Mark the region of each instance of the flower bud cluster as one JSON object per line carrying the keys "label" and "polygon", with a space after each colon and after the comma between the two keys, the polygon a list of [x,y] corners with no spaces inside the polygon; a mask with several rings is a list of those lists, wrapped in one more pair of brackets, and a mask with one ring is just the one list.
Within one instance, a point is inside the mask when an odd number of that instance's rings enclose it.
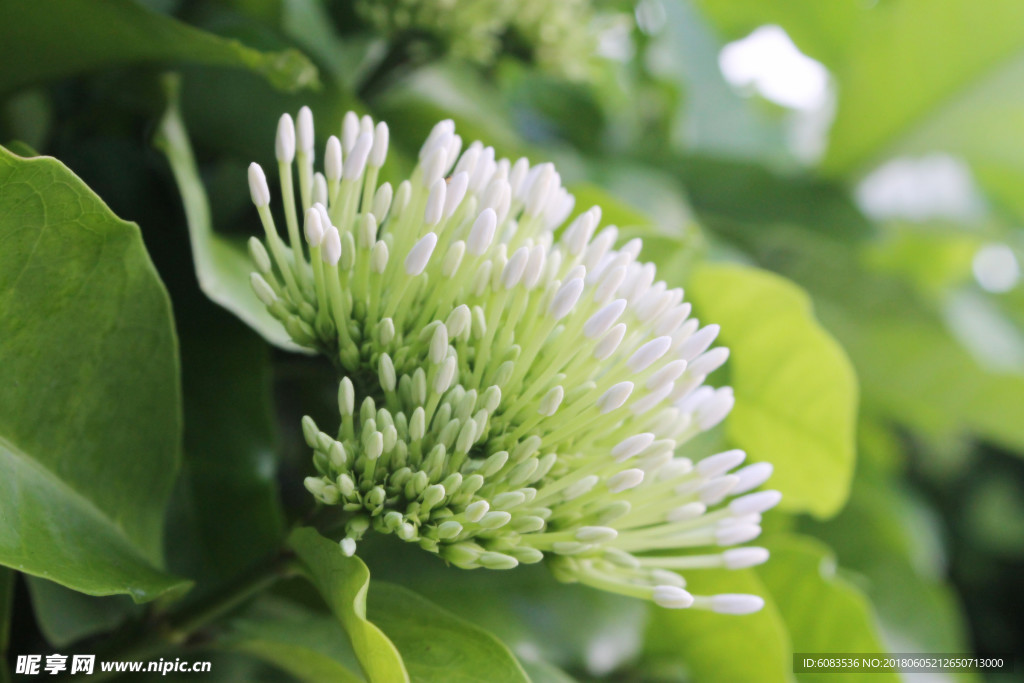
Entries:
{"label": "flower bud cluster", "polygon": [[265,229],[265,242],[251,241],[254,291],[296,342],[328,354],[344,374],[338,396],[340,428],[323,430],[307,416],[302,426],[317,472],[305,485],[322,504],[340,506],[348,518],[342,549],[351,554],[368,529],[396,535],[465,568],[505,569],[546,560],[557,577],[679,608],[693,606],[731,613],[754,611],[762,602],[755,596],[694,596],[687,592],[681,570],[751,567],[768,559],[764,548],[738,546],[759,536],[761,515],[780,501],[778,491],[755,491],[772,473],[767,462],[743,466],[744,452],[732,450],[694,461],[676,454],[680,444],[721,422],[733,405],[732,389],[705,386],[705,378],[727,360],[728,349],[713,346],[719,327],[699,324],[680,290],[657,280],[654,265],[639,261],[639,239],[616,248],[617,229],[601,225],[601,208],[591,207],[567,223],[576,206],[552,164],[500,159],[479,141],[464,146],[451,121],[438,123],[425,141],[411,177],[396,188],[376,181],[389,144],[387,125],[350,113],[326,143],[322,174],[313,168],[313,117],[303,108],[296,121],[282,116],[277,146],[286,240],[276,229],[266,177],[255,163],[250,168],[250,190]]}
{"label": "flower bud cluster", "polygon": [[360,0],[355,4],[358,14],[378,30],[398,41],[409,35],[425,34],[444,44],[453,56],[486,65],[495,61],[503,41],[511,40],[527,49],[532,60],[547,71],[575,79],[587,77],[589,63],[598,49],[600,21],[595,19],[589,0],[523,0],[516,2],[501,0],[468,0],[456,3],[446,0]]}

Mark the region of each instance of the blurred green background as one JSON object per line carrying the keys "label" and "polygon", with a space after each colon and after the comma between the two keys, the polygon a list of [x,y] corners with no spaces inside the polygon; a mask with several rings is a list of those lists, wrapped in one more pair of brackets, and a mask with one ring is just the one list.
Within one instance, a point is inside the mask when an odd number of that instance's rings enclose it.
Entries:
{"label": "blurred green background", "polygon": [[[645,257],[658,262],[660,276],[686,283],[697,263],[731,261],[771,270],[806,290],[820,324],[846,349],[857,376],[855,434],[823,431],[823,446],[787,453],[830,498],[800,500],[769,520],[768,540],[800,532],[802,541],[781,545],[759,581],[783,588],[776,608],[757,621],[696,614],[663,622],[630,603],[555,585],[535,570],[462,579],[383,541],[366,559],[375,575],[403,582],[500,635],[531,666],[535,680],[728,680],[792,678],[789,653],[835,649],[1012,654],[1024,651],[1024,289],[1019,282],[1024,245],[1024,4],[1017,0],[666,0],[570,2],[302,0],[6,0],[0,7],[0,145],[15,141],[63,161],[122,218],[136,222],[172,298],[181,347],[185,414],[185,464],[168,515],[167,559],[173,570],[215,585],[260,550],[273,547],[284,521],[299,518],[310,504],[300,482],[311,467],[297,425],[302,414],[331,415],[334,388],[319,362],[272,348],[204,296],[197,284],[181,198],[166,159],[152,144],[168,98],[161,77],[170,69],[180,74],[180,99],[217,231],[228,242],[257,232],[244,175],[249,161],[271,161],[277,116],[310,104],[322,132],[350,108],[389,122],[393,144],[390,177],[401,177],[427,131],[440,118],[453,118],[463,138],[493,144],[500,155],[554,161],[581,208],[602,203],[606,220],[646,239]],[[135,609],[116,599],[87,599],[40,580],[17,580],[9,652],[79,642],[114,627]],[[310,599],[297,588],[232,628],[271,641]],[[770,318],[778,280],[756,278],[737,284],[706,277],[689,293],[712,312],[718,283],[732,296],[763,300]],[[241,645],[221,656],[220,675],[281,680],[283,669],[259,668]],[[743,333],[721,321],[739,374]],[[780,339],[799,348],[808,324],[785,328]],[[745,433],[712,435],[705,446],[759,438]],[[855,437],[857,465],[830,445]],[[804,564],[822,585],[786,582]],[[204,517],[230,519],[214,534],[195,521]],[[243,469],[252,481],[220,487]],[[226,454],[223,462],[194,456],[209,452]]]}

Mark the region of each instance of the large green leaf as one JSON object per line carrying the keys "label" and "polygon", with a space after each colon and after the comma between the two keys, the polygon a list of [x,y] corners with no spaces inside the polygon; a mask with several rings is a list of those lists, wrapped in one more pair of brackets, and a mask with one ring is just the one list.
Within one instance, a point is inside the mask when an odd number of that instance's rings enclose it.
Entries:
{"label": "large green leaf", "polygon": [[167,295],[146,253],[137,226],[120,220],[68,169],[53,158],[21,159],[0,148],[0,323],[0,435],[0,519],[0,563],[94,595],[129,593],[137,601],[146,601],[183,584],[160,570],[163,511],[178,467],[181,444],[181,415],[176,342]]}
{"label": "large green leaf", "polygon": [[[652,608],[644,647],[644,668],[688,675],[688,681],[739,681],[784,682],[792,680],[792,664],[791,649],[785,623],[771,597],[767,596],[765,608],[754,614],[741,616],[717,614],[709,611]],[[693,572],[688,576],[688,589],[700,594],[743,593],[765,596],[768,590],[753,570]]]}
{"label": "large green leaf", "polygon": [[[839,82],[839,106],[824,167],[835,174],[851,170],[884,154],[899,151],[949,150],[1004,159],[1020,147],[1009,142],[1022,140],[1018,123],[1024,104],[1016,87],[1024,64],[1024,5],[1014,0],[991,0],[982,4],[969,0],[905,0],[862,12],[860,25],[846,29],[852,34],[851,46],[836,74]],[[1017,151],[1014,161],[1019,166],[1024,163],[1024,155]]]}
{"label": "large green leaf", "polygon": [[[717,26],[732,38],[766,22],[782,25],[801,49],[829,66],[838,84],[839,105],[823,167],[834,176],[864,170],[871,163],[898,153],[945,151],[961,155],[987,174],[1024,180],[1024,157],[1019,122],[1024,114],[1024,101],[1017,86],[1024,71],[1024,5],[1014,0],[996,0],[980,3],[964,0],[903,0],[872,5],[856,0],[834,0],[823,4],[814,0],[699,0]],[[998,176],[992,182],[1003,184]]]}
{"label": "large green leaf", "polygon": [[1010,374],[1000,374],[983,369],[951,335],[937,316],[926,308],[880,309],[870,316],[831,303],[820,305],[822,318],[844,343],[857,367],[865,398],[874,408],[893,416],[902,423],[944,438],[963,431],[969,431],[1015,449],[1024,445],[1024,422],[1020,418],[1020,407],[1024,402],[1024,378]]}
{"label": "large green leaf", "polygon": [[780,123],[761,116],[748,99],[741,97],[725,82],[718,63],[718,57],[722,44],[715,30],[695,8],[690,0],[671,0],[661,3],[667,17],[661,31],[652,40],[651,63],[656,64],[659,74],[685,86],[685,98],[674,123],[673,137],[683,143],[686,149],[731,158],[757,158],[784,164],[789,156],[785,148],[783,127]]}
{"label": "large green leaf", "polygon": [[359,665],[339,621],[331,615],[315,612],[296,604],[277,599],[263,599],[242,615],[232,620],[228,634],[218,639],[219,646],[251,655],[276,666],[302,681],[313,683],[332,681],[339,683],[352,683],[364,680],[358,673]]}
{"label": "large green leaf", "polygon": [[168,77],[165,81],[168,93],[168,106],[158,128],[156,144],[166,154],[183,200],[196,271],[201,289],[215,302],[232,312],[271,343],[282,348],[298,351],[302,349],[292,342],[281,323],[273,318],[251,290],[250,277],[253,267],[242,239],[233,240],[218,234],[213,230],[209,202],[198,171],[178,104],[178,78]]}
{"label": "large green leaf", "polygon": [[[880,639],[870,605],[859,591],[835,574],[835,560],[826,547],[809,538],[794,536],[777,538],[767,544],[772,553],[771,560],[756,570],[768,588],[789,632],[794,653],[878,653],[886,651]],[[811,673],[801,675],[801,681],[832,681],[835,676]],[[896,674],[878,673],[871,679],[883,682],[900,680]]]}
{"label": "large green leaf", "polygon": [[491,683],[528,683],[529,679],[518,662],[507,647],[490,634],[407,589],[395,584],[377,582],[371,587],[368,606],[369,616],[397,646],[406,664],[411,679],[415,681],[446,683],[469,683],[486,680]]}
{"label": "large green leaf", "polygon": [[699,267],[690,278],[688,294],[703,322],[722,326],[721,342],[731,349],[729,368],[737,405],[726,422],[729,439],[749,452],[753,459],[770,461],[776,468],[770,484],[783,493],[782,507],[791,510],[808,511],[821,518],[834,514],[846,500],[854,465],[854,433],[857,403],[856,376],[842,349],[814,318],[808,296],[794,284],[777,275],[743,266],[708,264]]}
{"label": "large green leaf", "polygon": [[317,71],[311,62],[298,51],[261,52],[188,26],[169,17],[149,10],[133,0],[13,0],[0,4],[0,63],[7,65],[0,72],[0,93],[40,81],[119,64],[161,61],[185,61],[249,69],[261,74],[279,89],[293,90],[318,84]]}
{"label": "large green leaf", "polygon": [[200,580],[215,583],[232,578],[279,547],[284,534],[284,522],[277,491],[269,348],[239,322],[194,289],[178,298],[185,412],[185,453],[181,478],[172,509],[181,514],[170,516],[168,554],[172,559],[172,568]]}
{"label": "large green leaf", "polygon": [[759,261],[783,272],[813,294],[816,310],[825,327],[840,340],[855,365],[866,409],[944,440],[968,431],[1017,450],[1024,442],[1024,427],[1018,406],[1024,402],[1024,376],[986,371],[948,331],[934,304],[898,278],[865,267],[866,259],[847,245],[818,234],[778,225],[769,230],[737,230],[733,234]]}
{"label": "large green leaf", "polygon": [[376,578],[402,583],[458,616],[495,635],[525,660],[534,659],[573,671],[583,671],[598,676],[614,671],[640,655],[647,616],[646,604],[642,601],[576,584],[567,584],[556,581],[546,567],[537,565],[519,567],[513,572],[483,572],[454,570],[411,544],[379,542],[367,537],[360,548]]}
{"label": "large green leaf", "polygon": [[63,647],[83,638],[112,630],[132,615],[138,616],[143,608],[121,594],[100,597],[87,595],[71,590],[51,581],[34,577],[26,577],[37,627],[52,647]]}
{"label": "large green leaf", "polygon": [[371,681],[392,682],[409,681],[409,676],[399,651],[380,628],[366,618],[366,606],[370,575],[365,565],[357,556],[346,557],[338,544],[325,538],[312,528],[298,528],[289,536],[289,544],[299,557],[307,575],[318,590],[331,610],[344,626],[363,671]]}
{"label": "large green leaf", "polygon": [[831,67],[841,64],[851,41],[854,27],[869,7],[857,0],[833,0],[827,3],[821,3],[814,0],[694,0],[716,27],[728,39],[738,38],[765,24],[777,24],[783,27],[802,51]]}

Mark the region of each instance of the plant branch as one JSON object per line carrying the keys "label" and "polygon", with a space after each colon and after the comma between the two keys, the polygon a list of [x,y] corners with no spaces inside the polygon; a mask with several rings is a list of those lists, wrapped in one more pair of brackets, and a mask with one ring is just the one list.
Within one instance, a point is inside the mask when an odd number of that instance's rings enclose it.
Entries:
{"label": "plant branch", "polygon": [[[129,624],[108,641],[108,647],[97,654],[97,661],[146,661],[169,648],[185,644],[196,635],[199,630],[265,590],[280,580],[294,575],[297,571],[293,553],[282,549],[277,554],[254,566],[203,601],[153,614],[142,623],[134,622]],[[119,672],[97,670],[91,680],[101,681],[116,677]]]}

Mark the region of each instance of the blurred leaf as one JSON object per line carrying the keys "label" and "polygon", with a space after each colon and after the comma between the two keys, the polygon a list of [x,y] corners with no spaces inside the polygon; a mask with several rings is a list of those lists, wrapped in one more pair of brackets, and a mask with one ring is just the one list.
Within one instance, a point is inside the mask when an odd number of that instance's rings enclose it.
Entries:
{"label": "blurred leaf", "polygon": [[26,577],[37,627],[52,647],[64,647],[82,638],[112,630],[131,616],[141,614],[141,609],[125,596],[117,595],[98,597],[86,595],[66,588],[51,581],[34,577]]}
{"label": "blurred leaf", "polygon": [[873,406],[904,423],[933,435],[947,437],[961,430],[967,430],[1016,449],[1024,448],[1024,423],[1020,419],[1019,406],[1024,405],[1024,377],[999,374],[983,370],[944,328],[940,320],[925,309],[905,308],[889,311],[878,309],[867,315],[859,315],[835,305],[819,305],[823,319],[842,341],[856,365],[864,396]]}
{"label": "blurred leaf", "polygon": [[576,683],[574,678],[555,666],[546,662],[534,660],[520,659],[520,662],[530,681],[533,683]]}
{"label": "blurred leaf", "polygon": [[729,440],[748,451],[756,459],[771,462],[775,467],[771,485],[783,492],[783,509],[808,511],[820,518],[835,514],[846,500],[853,471],[857,389],[856,377],[844,352],[815,319],[808,296],[794,284],[770,272],[739,266],[710,264],[698,267],[690,279],[689,293],[699,317],[722,325],[721,342],[731,349],[730,372],[737,405],[726,423]]}
{"label": "blurred leaf", "polygon": [[646,605],[641,601],[578,585],[559,583],[544,566],[522,566],[511,572],[469,572],[448,567],[431,557],[424,558],[423,550],[405,543],[375,543],[368,537],[360,548],[377,577],[394,581],[426,595],[455,614],[495,635],[525,661],[533,658],[565,669],[585,670],[597,676],[605,675],[633,659],[640,653],[647,614]]}
{"label": "blurred leaf", "polygon": [[169,553],[175,570],[202,581],[214,583],[233,578],[279,546],[284,533],[284,521],[277,494],[269,354],[267,346],[234,319],[195,292],[192,297],[180,296],[176,302],[180,323],[185,414],[185,458],[174,502],[180,506],[180,514],[169,516]]}
{"label": "blurred leaf", "polygon": [[684,85],[684,101],[675,128],[675,147],[736,159],[756,159],[786,164],[791,156],[786,149],[781,124],[759,114],[750,100],[740,97],[725,81],[718,63],[718,57],[722,44],[712,28],[696,9],[692,0],[668,0],[662,4],[667,15],[662,30],[654,39],[645,60],[648,66],[660,76],[669,78]]}
{"label": "blurred leaf", "polygon": [[22,159],[0,148],[0,303],[0,387],[0,459],[5,476],[0,481],[0,517],[8,521],[0,529],[0,563],[96,596],[127,592],[140,603],[186,584],[159,570],[164,509],[178,466],[182,434],[176,341],[168,298],[143,246],[138,227],[117,218],[78,178],[53,157]]}
{"label": "blurred leaf", "polygon": [[167,156],[183,199],[197,276],[202,290],[215,302],[232,312],[269,342],[286,350],[308,352],[292,342],[282,324],[272,317],[252,291],[249,282],[253,267],[243,239],[232,240],[214,232],[210,217],[209,203],[198,172],[178,105],[178,79],[170,77],[164,80],[168,93],[168,106],[160,122],[155,143]]}
{"label": "blurred leaf", "polygon": [[420,69],[371,103],[375,113],[389,124],[393,141],[407,152],[416,152],[434,125],[442,119],[450,118],[455,121],[458,134],[463,138],[463,150],[474,140],[478,139],[495,148],[498,157],[506,156],[513,160],[529,151],[509,122],[507,112],[502,108],[498,93],[473,70],[457,63],[451,62]]}
{"label": "blurred leaf", "polygon": [[732,230],[731,235],[761,263],[782,272],[813,294],[817,313],[828,330],[839,340],[855,365],[864,403],[871,411],[945,441],[963,431],[976,434],[1013,448],[1024,446],[1024,423],[1020,419],[1018,406],[1024,404],[1024,377],[985,371],[949,333],[931,302],[924,300],[903,281],[864,268],[859,253],[848,245],[819,234],[777,225],[770,231]]}
{"label": "blurred leaf", "polygon": [[328,681],[350,683],[365,680],[357,673],[359,666],[344,631],[336,618],[329,615],[319,614],[283,600],[263,599],[240,617],[232,620],[228,635],[218,640],[220,646],[249,654],[274,665],[302,681],[317,683]]}
{"label": "blurred leaf", "polygon": [[1021,153],[1021,130],[1019,122],[1024,114],[1024,101],[1016,85],[1024,75],[1024,6],[1014,0],[995,0],[981,4],[967,0],[905,0],[870,4],[853,0],[837,0],[827,3],[805,0],[734,1],[701,0],[701,4],[727,34],[735,37],[761,24],[781,24],[801,49],[829,66],[838,84],[839,104],[824,167],[833,176],[862,171],[870,164],[890,155],[942,150],[957,154],[994,175],[1008,170],[1019,179],[1024,178],[1024,157]]}
{"label": "blurred leaf", "polygon": [[831,67],[841,64],[855,34],[850,28],[857,25],[870,6],[857,0],[832,0],[826,4],[812,0],[695,0],[698,5],[720,31],[730,40],[742,37],[764,24],[777,24],[782,26],[802,51]]}
{"label": "blurred leaf", "polygon": [[783,175],[756,164],[698,156],[683,156],[668,161],[665,167],[681,180],[695,211],[704,216],[739,222],[751,230],[778,223],[795,224],[806,230],[824,233],[833,238],[854,241],[871,236],[876,230],[852,202],[846,189],[836,184],[800,174]]}
{"label": "blurred leaf", "polygon": [[953,287],[961,284],[970,278],[973,258],[981,244],[980,236],[964,232],[956,226],[926,226],[895,223],[886,226],[886,240],[869,245],[865,253],[865,263],[872,269],[901,276],[915,284],[927,295],[943,294]]}
{"label": "blurred leaf", "polygon": [[490,634],[407,589],[395,584],[375,582],[370,590],[368,606],[369,616],[397,646],[407,666],[411,680],[450,683],[471,683],[476,681],[501,682],[528,682],[529,678],[507,647]]}
{"label": "blurred leaf", "polygon": [[379,37],[373,34],[348,34],[342,39],[337,33],[328,5],[320,0],[280,0],[281,28],[308,53],[322,64],[333,79],[353,92],[384,47]]}
{"label": "blurred leaf", "polygon": [[[835,574],[835,561],[828,549],[812,539],[797,536],[779,537],[766,544],[771,550],[771,559],[756,570],[768,588],[788,629],[794,653],[874,653],[886,651],[879,638],[870,605],[861,593]],[[834,680],[832,675],[811,673],[800,676],[803,681]],[[877,672],[871,680],[899,682],[899,675]]]}
{"label": "blurred leaf", "polygon": [[589,183],[584,182],[570,185],[567,189],[576,199],[574,210],[568,222],[594,205],[601,207],[601,225],[614,225],[631,234],[635,233],[641,237],[658,233],[658,228],[648,215],[631,205],[614,196],[602,187]]}
{"label": "blurred leaf", "polygon": [[[843,173],[892,152],[942,150],[964,155],[969,159],[1001,160],[1021,146],[1009,142],[1021,139],[1019,122],[1024,111],[1019,89],[1014,86],[1024,74],[1024,5],[1014,0],[993,0],[982,5],[968,0],[908,0],[878,6],[861,14],[861,24],[849,27],[851,47],[837,73],[841,98],[824,167],[832,173]],[[1020,168],[1024,159],[1018,152],[1013,164]]]}
{"label": "blurred leaf", "polygon": [[663,668],[673,665],[690,680],[701,681],[792,681],[792,655],[785,623],[763,584],[753,570],[722,571],[691,571],[687,576],[690,591],[703,595],[730,593],[754,594],[766,597],[766,605],[761,611],[750,615],[724,615],[702,610],[672,610],[652,607],[644,647],[644,667],[656,665]]}
{"label": "blurred leaf", "polygon": [[329,607],[344,627],[363,670],[371,681],[409,681],[409,676],[399,651],[383,631],[366,618],[366,602],[370,579],[366,565],[357,557],[346,557],[338,544],[325,538],[312,528],[298,528],[289,536],[289,544],[299,557],[310,580],[316,587]]}
{"label": "blurred leaf", "polygon": [[0,70],[0,92],[9,91],[31,83],[118,64],[155,61],[186,61],[248,69],[261,74],[277,88],[290,91],[318,85],[317,70],[307,58],[297,51],[261,52],[188,26],[169,17],[148,10],[132,0],[16,0],[0,4],[0,63],[18,66]]}
{"label": "blurred leaf", "polygon": [[942,567],[924,566],[913,546],[920,542],[921,534],[909,524],[913,517],[910,501],[888,482],[868,478],[858,478],[850,502],[838,516],[825,523],[807,523],[804,528],[830,545],[835,551],[841,566],[859,572],[865,579],[864,590],[878,611],[891,650],[914,652],[965,652],[970,650],[953,590],[941,581]]}

